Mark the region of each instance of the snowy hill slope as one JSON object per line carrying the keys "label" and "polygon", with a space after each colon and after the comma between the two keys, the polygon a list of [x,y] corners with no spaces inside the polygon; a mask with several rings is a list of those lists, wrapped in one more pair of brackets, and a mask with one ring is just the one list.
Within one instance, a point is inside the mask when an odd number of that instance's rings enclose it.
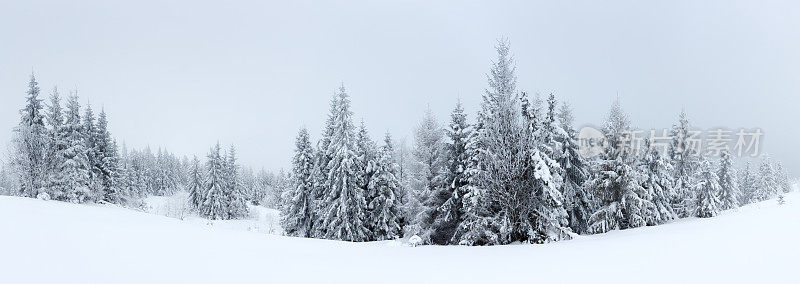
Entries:
{"label": "snowy hill slope", "polygon": [[785,282],[796,279],[800,253],[800,194],[792,193],[787,196],[787,204],[780,206],[773,200],[749,206],[708,219],[689,219],[666,225],[614,232],[546,245],[518,245],[494,247],[406,247],[397,242],[357,243],[293,238],[226,229],[108,206],[90,206],[12,197],[0,197],[0,283],[355,283],[493,283],[523,281],[546,283],[578,282],[587,283],[699,283],[762,283]]}

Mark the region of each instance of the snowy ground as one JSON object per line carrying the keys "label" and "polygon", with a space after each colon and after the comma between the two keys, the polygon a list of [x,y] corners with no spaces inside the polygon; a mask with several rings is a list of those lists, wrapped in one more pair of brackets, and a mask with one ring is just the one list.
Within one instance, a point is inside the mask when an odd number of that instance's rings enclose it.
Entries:
{"label": "snowy ground", "polygon": [[429,246],[412,248],[397,242],[355,243],[282,237],[231,225],[211,225],[192,219],[182,220],[105,205],[90,206],[12,197],[0,197],[0,283],[333,283],[504,283],[508,282],[547,283],[577,282],[582,283],[700,283],[755,283],[796,282],[800,265],[800,194],[792,193],[787,196],[785,205],[780,206],[773,200],[749,206],[708,219],[688,219],[661,226],[614,232],[546,245],[519,245],[492,247]]}

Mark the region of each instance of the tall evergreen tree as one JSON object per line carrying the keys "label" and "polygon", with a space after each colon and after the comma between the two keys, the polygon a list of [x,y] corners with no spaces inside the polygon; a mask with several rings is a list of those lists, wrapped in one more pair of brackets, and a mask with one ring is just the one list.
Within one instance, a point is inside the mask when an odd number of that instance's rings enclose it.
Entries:
{"label": "tall evergreen tree", "polygon": [[467,165],[469,162],[467,147],[470,137],[470,131],[465,112],[459,99],[455,108],[451,114],[451,120],[446,134],[449,139],[446,143],[445,152],[447,158],[447,162],[443,189],[446,189],[447,199],[439,209],[440,212],[433,224],[434,229],[431,238],[432,243],[437,244],[447,244],[455,242],[454,238],[456,230],[464,214],[463,201],[463,197],[466,193],[466,188],[468,181],[466,173]]}
{"label": "tall evergreen tree", "polygon": [[226,160],[224,164],[225,169],[224,174],[224,184],[225,188],[224,193],[226,201],[227,213],[227,219],[237,219],[245,217],[249,214],[249,208],[239,180],[239,166],[237,163],[237,159],[235,147],[231,145],[227,154]]}
{"label": "tall evergreen tree", "polygon": [[285,232],[289,235],[309,238],[313,236],[313,227],[316,216],[314,212],[313,179],[312,173],[314,168],[314,151],[306,128],[302,128],[298,134],[295,145],[295,154],[292,163],[292,175],[294,188],[289,191],[289,196],[286,198],[287,204],[284,208],[284,212],[281,222]]}
{"label": "tall evergreen tree", "polygon": [[719,202],[720,200],[719,209],[722,210],[726,210],[739,207],[740,192],[738,183],[736,182],[735,175],[735,171],[733,167],[733,162],[731,153],[727,150],[722,150],[720,158],[720,164],[718,172],[719,184],[720,187],[719,192]]}
{"label": "tall evergreen tree", "polygon": [[224,219],[228,216],[228,211],[225,190],[225,162],[221,152],[220,146],[218,142],[211,150],[207,156],[206,173],[206,178],[203,202],[200,208],[200,214],[206,218],[211,220]]}
{"label": "tall evergreen tree", "polygon": [[750,202],[753,203],[768,200],[777,197],[778,190],[778,186],[776,182],[776,174],[775,169],[769,157],[763,157],[759,169],[758,175],[755,180],[753,191]]}
{"label": "tall evergreen tree", "polygon": [[408,233],[419,235],[425,243],[431,243],[430,237],[434,232],[433,224],[440,214],[439,208],[449,199],[448,190],[443,186],[446,157],[444,145],[444,131],[429,108],[415,130],[415,147],[412,154],[413,160],[411,168],[411,180],[410,184],[411,196],[415,202],[416,206],[410,206],[408,214],[414,219],[414,225],[407,227]]}
{"label": "tall evergreen tree", "polygon": [[720,188],[718,181],[719,179],[715,173],[712,170],[709,162],[703,159],[700,163],[700,170],[699,182],[695,185],[696,199],[695,211],[694,215],[697,217],[704,218],[713,217],[717,215],[719,211],[719,202],[718,195]]}
{"label": "tall evergreen tree", "polygon": [[640,172],[633,166],[630,144],[625,142],[629,141],[630,129],[630,123],[627,115],[622,111],[618,98],[613,105],[604,126],[604,133],[608,141],[608,145],[594,171],[594,177],[588,181],[587,187],[592,188],[599,199],[601,207],[590,217],[588,231],[590,233],[601,233],[617,229],[634,228],[656,223],[656,209],[646,189],[642,187]]}
{"label": "tall evergreen tree", "polygon": [[677,216],[671,204],[671,199],[673,188],[672,175],[673,171],[667,157],[663,154],[653,145],[651,140],[645,139],[645,146],[647,150],[640,162],[640,171],[644,174],[642,186],[647,190],[647,193],[655,209],[655,216],[648,225],[653,225],[662,224],[677,218]]}
{"label": "tall evergreen tree", "polygon": [[203,175],[202,170],[199,159],[195,156],[191,163],[189,174],[190,180],[188,188],[189,192],[189,199],[190,205],[195,208],[199,208],[203,204],[205,196],[204,190],[203,179]]}
{"label": "tall evergreen tree", "polygon": [[55,197],[57,189],[58,170],[63,162],[63,152],[66,147],[66,142],[63,138],[62,131],[64,120],[63,110],[61,106],[61,99],[57,88],[54,88],[50,96],[50,103],[48,106],[46,121],[49,127],[48,132],[47,155],[48,161],[45,186],[48,188],[47,192],[51,197]]}
{"label": "tall evergreen tree", "polygon": [[582,186],[588,178],[589,163],[579,154],[578,134],[573,125],[573,117],[571,108],[566,104],[562,104],[558,117],[559,118],[561,133],[556,133],[556,139],[560,147],[556,150],[557,156],[556,160],[563,170],[563,181],[562,192],[564,196],[564,206],[569,216],[569,225],[573,232],[579,233],[583,233],[587,232],[588,220],[594,209],[594,204],[591,194]]}
{"label": "tall evergreen tree", "polygon": [[787,171],[783,167],[781,162],[777,162],[775,170],[776,176],[776,182],[778,189],[779,193],[788,193],[792,191],[792,185]]}
{"label": "tall evergreen tree", "polygon": [[[457,231],[461,244],[472,245],[505,244],[518,241],[540,243],[569,238],[567,214],[563,207],[563,198],[557,187],[562,181],[558,174],[560,166],[542,150],[534,125],[543,125],[530,117],[531,112],[517,103],[515,67],[509,51],[507,42],[501,41],[497,47],[498,59],[493,64],[488,77],[489,87],[484,96],[470,149],[474,154],[469,166],[470,183],[464,204],[466,211],[465,218]],[[524,95],[521,100],[525,106]]]}
{"label": "tall evergreen tree", "polygon": [[374,174],[368,186],[369,195],[373,197],[368,205],[369,213],[366,220],[369,230],[372,232],[374,240],[383,240],[394,239],[401,236],[400,218],[402,214],[397,198],[397,192],[400,186],[399,181],[396,176],[397,165],[394,160],[394,150],[390,134],[386,133],[383,146],[379,150],[379,157],[374,166]]}
{"label": "tall evergreen tree", "polygon": [[366,205],[363,190],[359,187],[357,177],[358,170],[354,128],[350,106],[350,100],[343,85],[336,95],[336,107],[330,117],[332,124],[326,156],[330,158],[327,165],[327,176],[324,187],[325,191],[323,224],[326,238],[350,241],[364,241],[368,239],[368,233],[364,222]]}
{"label": "tall evergreen tree", "polygon": [[31,73],[26,99],[26,106],[20,111],[21,117],[20,123],[15,129],[16,134],[12,159],[12,163],[15,168],[19,178],[19,194],[26,197],[36,197],[43,188],[46,175],[47,163],[46,157],[47,137],[47,130],[45,126],[42,99],[39,98],[40,89],[34,75]]}
{"label": "tall evergreen tree", "polygon": [[85,138],[85,133],[82,128],[79,99],[76,92],[69,99],[67,105],[66,120],[62,129],[61,135],[65,142],[63,154],[63,161],[58,170],[58,176],[57,180],[58,188],[55,199],[79,203],[91,201],[94,196],[90,189],[90,166],[87,153]]}
{"label": "tall evergreen tree", "polygon": [[753,201],[753,197],[756,177],[751,167],[750,160],[745,163],[744,169],[737,174],[739,188],[741,193],[739,199],[739,205],[745,205],[750,203]]}
{"label": "tall evergreen tree", "polygon": [[688,217],[693,215],[696,197],[693,189],[694,182],[693,177],[697,167],[697,157],[698,153],[690,146],[690,125],[685,111],[682,111],[679,117],[678,124],[674,125],[671,134],[672,139],[668,151],[669,157],[673,164],[674,176],[674,194],[672,202],[674,210],[680,218]]}
{"label": "tall evergreen tree", "polygon": [[104,201],[118,204],[122,202],[123,196],[119,191],[118,180],[120,175],[119,170],[119,159],[117,147],[108,129],[108,121],[105,111],[101,110],[97,124],[95,141],[96,157],[98,163],[96,166],[99,171],[102,193],[102,198]]}

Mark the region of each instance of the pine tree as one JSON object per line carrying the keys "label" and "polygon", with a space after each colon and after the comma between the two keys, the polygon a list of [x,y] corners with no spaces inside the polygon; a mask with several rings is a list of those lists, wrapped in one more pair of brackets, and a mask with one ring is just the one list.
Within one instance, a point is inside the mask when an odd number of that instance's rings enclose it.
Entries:
{"label": "pine tree", "polygon": [[[368,188],[375,171],[375,169],[378,157],[378,152],[376,144],[371,139],[364,122],[362,119],[356,138],[356,151],[357,159],[356,161],[358,170],[357,173],[358,184],[365,195],[365,203],[368,208],[372,200],[378,196],[371,195],[372,192]],[[373,239],[371,235],[369,239]]]}
{"label": "pine tree", "polygon": [[63,152],[66,147],[65,142],[61,134],[64,122],[64,117],[59,92],[55,87],[50,96],[50,102],[47,113],[48,134],[47,153],[48,161],[45,186],[46,186],[48,195],[54,198],[58,189],[57,188],[58,169],[63,163]]}
{"label": "pine tree", "polygon": [[413,161],[411,169],[411,180],[410,184],[411,198],[415,198],[415,206],[411,206],[407,215],[415,221],[412,226],[407,227],[408,233],[420,235],[424,243],[431,243],[431,236],[434,232],[433,224],[438,217],[440,208],[449,198],[448,190],[443,185],[445,163],[444,132],[430,109],[428,109],[420,123],[415,130],[415,147],[413,151]]}
{"label": "pine tree", "polygon": [[655,218],[654,222],[647,225],[656,225],[665,223],[678,218],[672,206],[671,199],[673,195],[673,187],[672,176],[673,170],[668,158],[653,145],[651,140],[647,139],[645,142],[645,148],[649,151],[645,154],[641,164],[642,168],[641,171],[645,174],[643,186],[647,191],[651,201],[655,209]]}
{"label": "pine tree", "polygon": [[98,132],[95,123],[95,117],[91,105],[87,104],[83,118],[83,124],[82,128],[87,157],[89,164],[89,189],[91,193],[91,198],[97,200],[102,198],[101,187],[101,175],[101,159],[98,147]]}
{"label": "pine tree", "polygon": [[108,121],[105,111],[101,110],[97,124],[96,133],[97,133],[95,142],[96,146],[96,158],[98,162],[97,167],[99,171],[102,193],[102,199],[107,202],[120,204],[124,198],[120,191],[118,183],[119,177],[119,159],[117,146],[108,130]]}
{"label": "pine tree", "polygon": [[672,201],[673,207],[680,218],[691,216],[695,210],[694,208],[696,196],[692,189],[694,184],[693,175],[696,172],[697,164],[696,158],[698,153],[696,153],[689,143],[690,133],[690,126],[685,110],[680,113],[678,124],[674,125],[671,134],[672,138],[668,152],[670,159],[673,163],[674,177],[674,190],[675,194]]}
{"label": "pine tree", "polygon": [[77,93],[74,93],[68,100],[66,116],[66,120],[60,134],[64,142],[63,158],[63,162],[59,167],[56,182],[58,184],[55,199],[79,203],[91,201],[94,196],[90,189],[90,166],[87,153],[85,138],[85,133],[82,127],[80,112],[80,108]]}
{"label": "pine tree", "polygon": [[733,167],[733,162],[731,153],[727,150],[722,150],[720,158],[720,164],[718,174],[720,188],[719,193],[719,198],[720,202],[719,207],[720,210],[727,210],[739,207],[740,192],[739,187],[735,179],[735,171]]}
{"label": "pine tree", "polygon": [[755,176],[751,170],[751,165],[750,161],[747,161],[743,170],[739,172],[739,175],[737,175],[739,188],[741,193],[739,198],[739,202],[740,206],[748,204],[752,202],[755,184]]}
{"label": "pine tree", "polygon": [[228,208],[226,208],[227,202],[225,194],[225,163],[224,158],[221,154],[220,146],[218,142],[211,150],[207,157],[206,171],[206,178],[203,202],[200,209],[200,214],[206,218],[211,220],[224,219],[228,216]]}
{"label": "pine tree", "polygon": [[601,206],[590,218],[589,222],[588,233],[594,234],[607,232],[612,230],[634,228],[656,223],[656,209],[647,191],[640,183],[642,179],[640,172],[635,168],[631,166],[633,164],[629,140],[630,123],[628,117],[622,110],[618,98],[613,105],[604,126],[604,133],[608,141],[608,145],[594,171],[594,177],[587,182],[587,186],[592,189],[598,197]]}
{"label": "pine tree", "polygon": [[249,213],[249,209],[238,178],[239,168],[237,164],[237,159],[235,147],[231,145],[227,154],[226,160],[224,162],[224,189],[225,201],[227,209],[227,219],[238,219],[247,216]]}
{"label": "pine tree", "polygon": [[189,201],[193,208],[199,208],[204,203],[204,199],[206,195],[205,190],[203,183],[203,175],[202,170],[199,159],[195,156],[191,163],[191,167],[189,172],[190,180],[188,189],[189,191]]}
{"label": "pine tree", "polygon": [[567,214],[563,207],[563,197],[556,186],[561,183],[560,166],[542,150],[535,125],[543,125],[536,119],[532,119],[524,95],[522,109],[517,103],[515,67],[506,42],[501,41],[497,47],[498,59],[493,64],[489,77],[489,88],[483,98],[472,141],[468,147],[472,156],[468,169],[469,181],[468,192],[464,199],[465,217],[456,233],[463,245],[482,245],[505,244],[518,241],[538,243],[569,239]]}
{"label": "pine tree", "polygon": [[562,192],[564,196],[564,206],[569,216],[569,225],[573,232],[579,233],[583,233],[587,232],[588,220],[594,209],[594,204],[591,194],[582,186],[588,178],[589,165],[579,153],[578,134],[573,125],[573,118],[571,108],[567,104],[563,104],[558,115],[560,124],[560,128],[564,131],[556,134],[555,140],[560,144],[557,153],[557,162],[563,169],[563,181]]}
{"label": "pine tree", "polygon": [[448,199],[439,207],[440,212],[433,224],[434,231],[431,235],[431,241],[435,244],[447,244],[455,242],[453,239],[457,228],[464,214],[463,201],[463,197],[466,193],[466,188],[468,181],[466,174],[467,165],[469,161],[467,146],[470,136],[470,132],[463,106],[459,99],[455,108],[451,114],[451,121],[447,130],[447,135],[449,139],[446,143],[446,149],[447,165],[445,175],[445,187]]}
{"label": "pine tree", "polygon": [[27,197],[35,197],[44,190],[44,184],[47,166],[46,154],[47,144],[47,130],[45,126],[42,101],[39,97],[40,90],[34,75],[31,73],[26,99],[26,106],[20,111],[21,117],[20,123],[15,129],[16,134],[12,159],[12,165],[14,166],[19,177],[19,195]]}
{"label": "pine tree", "polygon": [[384,144],[378,153],[379,157],[374,166],[374,174],[368,186],[369,195],[373,197],[370,201],[369,206],[369,213],[367,219],[367,225],[373,235],[374,240],[388,240],[397,238],[401,236],[401,228],[399,222],[402,213],[397,198],[397,194],[400,184],[396,176],[396,171],[397,165],[394,160],[394,150],[390,134],[386,133]]}
{"label": "pine tree", "polygon": [[713,217],[717,215],[719,211],[719,206],[720,200],[717,198],[720,188],[718,181],[719,179],[716,174],[712,170],[709,161],[701,161],[699,181],[695,186],[696,197],[695,214],[696,217],[705,218]]}
{"label": "pine tree", "polygon": [[776,174],[776,183],[778,187],[778,193],[788,193],[792,191],[792,185],[787,171],[783,167],[781,162],[777,162],[775,170]]}
{"label": "pine tree", "polygon": [[759,168],[759,172],[754,184],[753,193],[751,197],[751,203],[753,203],[768,200],[776,197],[779,190],[776,181],[776,173],[769,157],[763,157]]}
{"label": "pine tree", "polygon": [[364,241],[368,239],[368,234],[364,222],[366,205],[363,190],[359,187],[357,177],[358,170],[354,128],[350,106],[350,101],[343,85],[336,95],[336,107],[330,117],[332,124],[326,156],[330,158],[326,167],[325,192],[323,224],[326,238],[331,239],[351,241]]}
{"label": "pine tree", "polygon": [[282,217],[281,224],[287,234],[291,236],[297,236],[309,238],[313,236],[313,227],[316,216],[313,210],[314,201],[313,191],[314,189],[312,173],[314,168],[314,151],[311,145],[309,135],[306,128],[302,128],[298,134],[295,145],[295,154],[293,160],[292,176],[294,188],[289,193]]}

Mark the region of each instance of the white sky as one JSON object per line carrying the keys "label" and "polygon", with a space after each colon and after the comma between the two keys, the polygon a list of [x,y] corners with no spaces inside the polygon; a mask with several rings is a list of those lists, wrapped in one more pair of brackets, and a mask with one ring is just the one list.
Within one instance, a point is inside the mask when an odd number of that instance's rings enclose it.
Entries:
{"label": "white sky", "polygon": [[74,88],[98,110],[103,105],[109,115],[113,134],[133,147],[162,146],[176,153],[204,155],[216,140],[237,145],[243,163],[269,169],[288,167],[297,130],[305,124],[318,139],[334,89],[344,82],[352,97],[356,120],[365,119],[375,139],[388,129],[398,138],[408,137],[428,104],[443,122],[459,96],[473,118],[486,83],[485,74],[494,55],[493,46],[497,37],[509,37],[518,66],[519,88],[531,92],[554,93],[573,104],[578,124],[601,122],[617,92],[637,127],[670,127],[684,107],[696,127],[763,127],[765,149],[786,164],[795,176],[800,172],[797,123],[800,98],[800,5],[795,1],[574,1],[518,1],[499,4],[494,2],[446,1],[258,1],[235,3],[187,1],[23,1],[0,3],[0,131],[0,145],[7,142],[23,102],[29,74],[34,69],[45,94],[57,84],[63,95]]}

